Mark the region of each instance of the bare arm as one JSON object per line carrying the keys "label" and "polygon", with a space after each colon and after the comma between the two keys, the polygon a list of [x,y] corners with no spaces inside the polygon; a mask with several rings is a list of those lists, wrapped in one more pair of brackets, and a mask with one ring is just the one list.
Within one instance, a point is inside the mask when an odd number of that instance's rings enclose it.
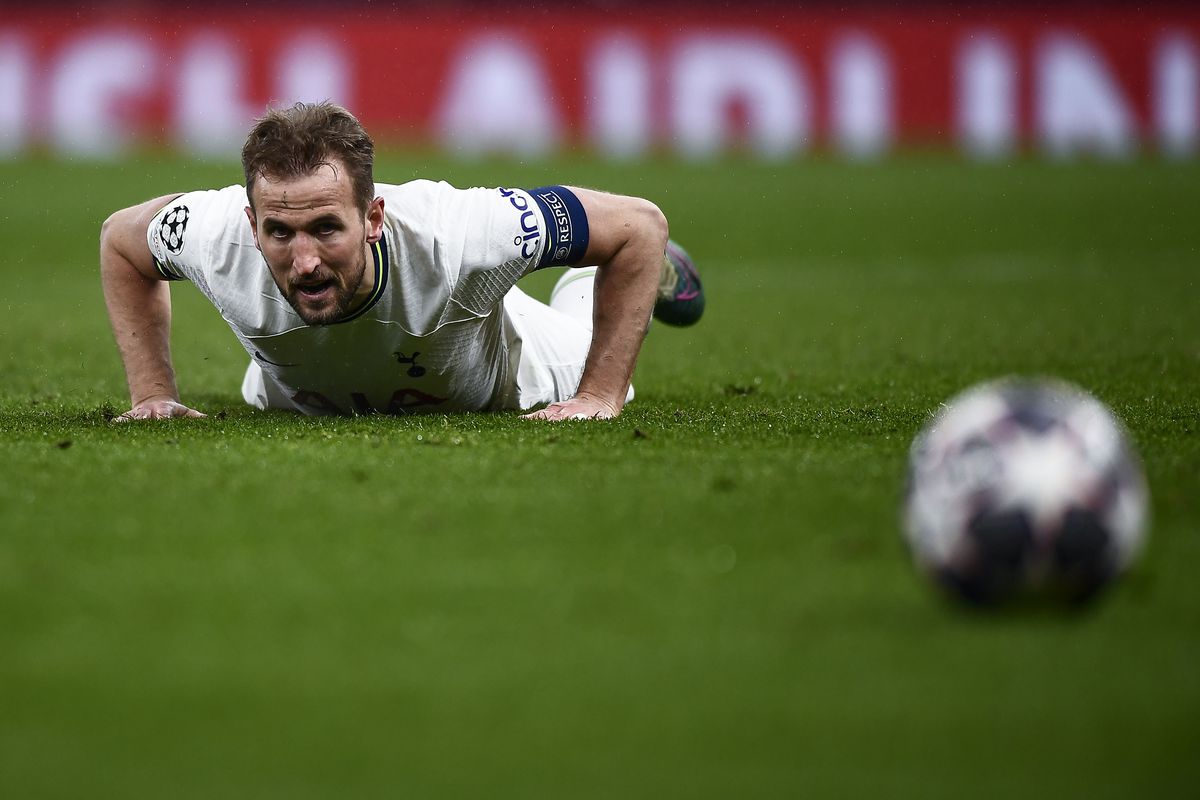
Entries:
{"label": "bare arm", "polygon": [[642,199],[573,188],[588,217],[590,237],[584,263],[598,264],[594,300],[593,337],[576,396],[566,401],[559,402],[526,416],[533,419],[611,418],[619,415],[623,407],[637,357],[651,317],[668,235],[667,221],[656,205]]}
{"label": "bare arm", "polygon": [[156,270],[146,238],[147,227],[156,213],[178,195],[168,195],[116,212],[105,221],[101,233],[100,262],[103,291],[116,342],[125,368],[132,407],[118,419],[152,419],[183,416],[196,417],[204,415],[180,403],[169,348],[171,313],[169,289]]}

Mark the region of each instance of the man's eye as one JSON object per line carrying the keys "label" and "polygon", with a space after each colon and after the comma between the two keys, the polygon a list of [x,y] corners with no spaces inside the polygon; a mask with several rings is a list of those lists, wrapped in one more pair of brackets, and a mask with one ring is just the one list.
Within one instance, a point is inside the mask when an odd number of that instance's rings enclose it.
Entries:
{"label": "man's eye", "polygon": [[268,230],[268,235],[277,239],[283,239],[287,237],[290,231],[284,228],[272,228]]}
{"label": "man's eye", "polygon": [[326,236],[336,233],[339,229],[338,225],[330,224],[324,224],[318,227],[318,231],[319,235]]}

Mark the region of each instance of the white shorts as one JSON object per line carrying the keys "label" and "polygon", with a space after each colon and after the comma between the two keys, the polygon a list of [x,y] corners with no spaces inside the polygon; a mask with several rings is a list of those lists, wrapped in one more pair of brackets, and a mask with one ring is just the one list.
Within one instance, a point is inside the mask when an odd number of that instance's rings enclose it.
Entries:
{"label": "white shorts", "polygon": [[506,295],[503,302],[511,368],[515,364],[515,397],[506,398],[507,404],[523,409],[570,398],[577,389],[590,346],[592,331],[570,316],[532,298],[515,286]]}
{"label": "white shorts", "polygon": [[[515,401],[510,403],[521,410],[571,398],[576,392],[591,344],[593,297],[596,266],[567,269],[551,292],[550,306],[537,301],[515,287],[508,292],[503,301],[510,354],[510,368],[515,362]],[[626,404],[633,399],[634,391],[631,385],[627,391]]]}

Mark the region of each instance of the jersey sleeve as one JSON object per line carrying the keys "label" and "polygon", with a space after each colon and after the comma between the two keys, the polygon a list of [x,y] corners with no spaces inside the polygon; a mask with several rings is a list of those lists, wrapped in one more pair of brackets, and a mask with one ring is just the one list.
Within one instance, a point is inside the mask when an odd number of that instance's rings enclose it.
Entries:
{"label": "jersey sleeve", "polygon": [[[588,220],[581,203],[573,192],[562,186],[546,186],[531,190],[499,188],[495,190],[501,201],[500,219],[509,218],[513,248],[518,249],[521,257],[529,261],[527,272],[554,266],[574,266],[582,260],[587,249],[589,234]],[[500,231],[497,235],[506,238],[509,231]]]}
{"label": "jersey sleeve", "polygon": [[500,187],[458,189],[445,182],[418,180],[397,186],[377,184],[377,190],[385,200],[385,209],[396,228],[396,260],[405,265],[410,291],[403,302],[414,307],[442,301],[432,299],[448,292],[449,314],[487,315],[522,277],[540,268],[578,263],[587,252],[588,222],[582,205],[573,192],[558,185],[532,190]]}
{"label": "jersey sleeve", "polygon": [[575,265],[581,261],[587,249],[589,230],[587,218],[581,203],[573,192],[563,186],[547,186],[531,190],[503,188],[463,190],[451,202],[451,206],[460,208],[462,226],[458,232],[463,238],[463,267],[465,271],[487,269],[510,262],[521,261],[523,274],[546,267]]}
{"label": "jersey sleeve", "polygon": [[390,188],[385,198],[419,255],[433,256],[452,282],[471,273],[489,272],[516,273],[516,278],[543,267],[572,265],[580,262],[587,250],[589,230],[584,208],[573,192],[563,186],[549,186],[531,190],[504,187],[457,189],[446,182],[417,181]]}
{"label": "jersey sleeve", "polygon": [[217,243],[230,238],[235,233],[237,224],[247,226],[242,211],[245,206],[245,192],[239,185],[219,190],[197,191],[183,194],[165,205],[152,219],[147,229],[147,240],[157,271],[166,280],[189,280],[196,283],[206,284],[205,273],[213,268],[212,252]]}

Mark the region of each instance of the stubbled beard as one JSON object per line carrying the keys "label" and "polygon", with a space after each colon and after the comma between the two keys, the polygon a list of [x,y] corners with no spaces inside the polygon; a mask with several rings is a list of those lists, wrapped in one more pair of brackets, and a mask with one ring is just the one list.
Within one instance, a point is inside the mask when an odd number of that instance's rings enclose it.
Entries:
{"label": "stubbled beard", "polygon": [[365,276],[366,265],[364,260],[352,285],[344,287],[333,272],[322,275],[323,280],[309,280],[304,283],[310,285],[332,280],[334,295],[333,303],[318,311],[304,308],[299,301],[300,290],[298,285],[289,282],[287,289],[284,293],[285,298],[304,323],[309,326],[318,326],[336,323],[344,317],[350,309]]}

